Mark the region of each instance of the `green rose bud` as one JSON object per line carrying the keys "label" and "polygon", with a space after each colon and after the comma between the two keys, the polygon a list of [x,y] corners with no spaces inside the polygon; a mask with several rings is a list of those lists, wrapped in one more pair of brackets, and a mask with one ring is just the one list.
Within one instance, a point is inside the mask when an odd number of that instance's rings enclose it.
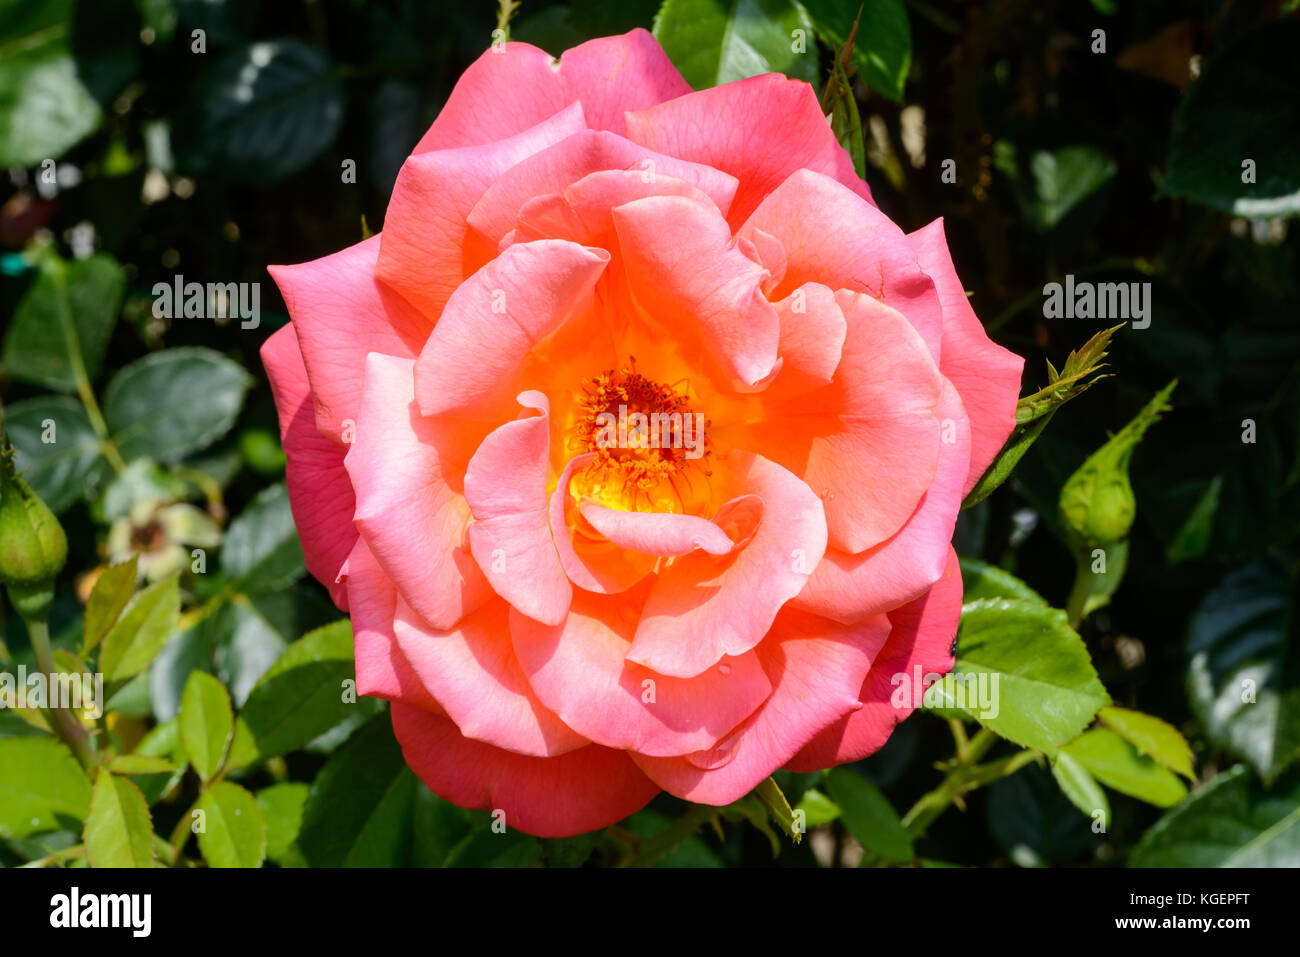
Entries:
{"label": "green rose bud", "polygon": [[14,470],[12,449],[7,446],[0,450],[0,582],[5,585],[16,608],[24,618],[45,617],[52,595],[51,583],[64,565],[67,553],[67,538],[55,515]]}
{"label": "green rose bud", "polygon": [[1169,409],[1167,400],[1177,383],[1176,379],[1152,399],[1135,418],[1090,456],[1064,485],[1059,501],[1060,516],[1067,532],[1077,547],[1088,549],[1113,545],[1127,538],[1136,514],[1136,504],[1129,477],[1129,464],[1134,450],[1148,428],[1157,421],[1161,413]]}

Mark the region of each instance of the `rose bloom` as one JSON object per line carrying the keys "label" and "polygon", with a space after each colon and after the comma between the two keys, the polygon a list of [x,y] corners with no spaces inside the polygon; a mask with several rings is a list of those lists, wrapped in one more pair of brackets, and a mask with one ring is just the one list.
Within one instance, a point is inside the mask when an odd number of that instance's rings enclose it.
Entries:
{"label": "rose bloom", "polygon": [[949,671],[963,588],[950,541],[960,503],[1002,446],[1014,423],[1022,360],[988,341],[955,273],[940,220],[908,235],[877,209],[806,84],[773,73],[693,93],[649,34],[640,30],[571,48],[561,59],[514,41],[487,52],[468,69],[399,174],[381,234],[311,263],[271,268],[293,319],[262,347],[279,412],[290,497],[309,569],[353,620],[359,691],[391,700],[394,729],[409,764],[434,792],[463,807],[505,811],[507,825],[540,836],[572,835],[621,820],[662,791],[716,806],[739,799],[779,768],[811,772],[877,751],[912,707],[891,705],[896,675]]}

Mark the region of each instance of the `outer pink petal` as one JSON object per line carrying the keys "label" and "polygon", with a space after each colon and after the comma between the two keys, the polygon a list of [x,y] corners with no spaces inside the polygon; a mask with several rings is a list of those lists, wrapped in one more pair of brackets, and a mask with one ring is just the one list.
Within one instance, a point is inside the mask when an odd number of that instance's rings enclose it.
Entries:
{"label": "outer pink petal", "polygon": [[387,213],[377,267],[377,276],[431,320],[435,322],[454,290],[496,252],[494,248],[473,241],[466,217],[489,185],[519,161],[586,128],[581,106],[575,103],[512,137],[486,145],[413,154],[400,170]]}
{"label": "outer pink petal", "polygon": [[917,262],[917,253],[906,235],[883,213],[828,176],[809,170],[799,170],[766,197],[738,233],[756,239],[759,229],[777,239],[786,252],[786,272],[773,297],[784,296],[805,282],[817,282],[836,290],[843,288],[866,293],[902,313],[917,328],[937,362],[941,359],[943,312],[935,284]]}
{"label": "outer pink petal", "polygon": [[586,745],[589,741],[569,728],[536,698],[512,648],[509,630],[509,605],[498,599],[491,600],[464,618],[455,628],[445,631],[431,629],[399,597],[393,629],[399,647],[421,680],[464,736],[518,753],[544,757],[562,754]]}
{"label": "outer pink petal", "polygon": [[562,567],[550,530],[547,488],[549,447],[549,403],[539,391],[521,392],[518,399],[527,408],[542,412],[501,426],[486,437],[470,461],[464,480],[465,496],[475,520],[469,529],[470,550],[495,592],[523,613],[549,625],[562,622],[572,597],[572,587]]}
{"label": "outer pink petal", "polygon": [[628,590],[652,571],[657,560],[649,555],[629,551],[603,538],[588,535],[578,530],[571,514],[580,508],[569,491],[572,476],[595,460],[594,452],[573,457],[566,466],[549,502],[551,531],[563,567],[570,580],[581,589],[602,594],[614,594]]}
{"label": "outer pink petal", "polygon": [[646,313],[705,350],[726,376],[750,386],[769,376],[776,362],[780,330],[779,318],[760,287],[767,273],[732,244],[729,227],[716,212],[681,196],[658,196],[635,201],[614,209],[614,220],[633,297]]}
{"label": "outer pink petal", "polygon": [[564,837],[604,827],[640,810],[659,790],[622,751],[591,745],[555,757],[541,758],[513,753],[464,737],[452,721],[400,704],[392,706],[394,730],[409,765],[435,793],[464,808],[505,811],[505,826],[541,837]]}
{"label": "outer pink petal", "polygon": [[510,42],[490,49],[465,71],[435,122],[416,147],[416,152],[479,144],[501,139],[538,122],[571,103],[581,100],[592,128],[624,133],[624,112],[642,109],[690,92],[690,88],[669,61],[659,44],[642,28],[624,35],[598,38],[566,51],[558,62],[542,50],[524,43]]}
{"label": "outer pink petal", "polygon": [[446,714],[420,681],[416,673],[399,648],[393,633],[397,596],[395,587],[374,559],[364,541],[358,540],[349,557],[347,585],[354,640],[358,693],[404,703],[440,714]]}
{"label": "outer pink petal", "polygon": [[507,171],[485,191],[468,215],[469,225],[494,248],[516,224],[525,205],[537,197],[562,193],[570,185],[596,172],[607,171],[634,172],[653,186],[658,176],[686,182],[708,195],[716,207],[724,212],[729,208],[738,185],[733,177],[716,169],[655,152],[612,133],[593,131],[582,131],[549,148],[536,153]]}
{"label": "outer pink petal", "polygon": [[789,770],[802,773],[862,759],[882,747],[896,725],[909,716],[914,708],[914,696],[906,692],[918,676],[946,674],[953,666],[952,647],[961,613],[962,585],[957,556],[951,549],[944,575],[927,594],[889,614],[892,629],[888,642],[862,685],[860,697],[864,707],[829,726],[785,765]]}
{"label": "outer pink petal", "polygon": [[409,604],[434,627],[449,628],[488,597],[490,590],[466,546],[466,531],[470,518],[469,506],[450,476],[462,474],[465,464],[457,459],[447,425],[422,417],[414,404],[414,362],[375,354],[367,359],[365,385],[356,438],[345,462],[357,495],[356,524],[374,556]]}
{"label": "outer pink petal", "polygon": [[633,753],[633,759],[652,780],[672,793],[687,800],[714,805],[727,804],[742,797],[788,761],[822,730],[859,706],[858,693],[874,658],[886,642],[890,627],[883,615],[855,626],[842,626],[797,612],[785,611],[777,619],[771,636],[756,651],[775,690],[767,701],[730,735],[709,751],[678,758],[656,758]]}
{"label": "outer pink petal", "polygon": [[855,556],[831,548],[815,570],[793,605],[838,621],[851,622],[891,610],[920,596],[944,574],[950,551],[950,542],[961,505],[970,452],[970,428],[956,389],[945,380],[943,398],[934,412],[940,421],[940,452],[935,477],[913,515],[894,537]]}
{"label": "outer pink petal", "polygon": [[809,169],[832,177],[868,203],[871,192],[856,174],[847,152],[838,144],[819,105],[817,95],[809,85],[774,73],[728,83],[674,99],[626,117],[628,138],[661,152],[715,167],[735,176],[741,183],[727,220],[735,227],[744,222],[761,200],[796,170]]}
{"label": "outer pink petal", "polygon": [[355,420],[360,399],[364,358],[371,351],[410,358],[416,355],[432,328],[432,323],[375,280],[375,269],[381,238],[377,235],[356,245],[311,262],[267,267],[282,293],[291,316],[314,397],[317,428],[340,442],[346,420]]}
{"label": "outer pink petal", "polygon": [[767,633],[781,606],[800,592],[826,547],[826,526],[821,500],[800,480],[780,466],[752,453],[734,452],[725,466],[734,470],[735,484],[761,499],[761,517],[744,547],[723,558],[696,553],[679,559],[661,572],[651,590],[627,658],[666,676],[691,677],[718,663],[725,655],[738,656],[757,646]]}
{"label": "outer pink petal", "polygon": [[570,316],[580,311],[609,260],[608,253],[558,239],[513,245],[458,288],[416,362],[415,396],[424,415],[452,414],[497,422],[513,414],[514,375],[535,345],[560,328]]}
{"label": "outer pink petal", "polygon": [[1019,396],[1023,359],[989,340],[973,310],[956,273],[944,233],[942,219],[938,219],[927,226],[910,234],[908,238],[917,252],[921,266],[933,279],[942,302],[943,321],[941,370],[959,391],[971,423],[972,453],[963,495],[971,491],[1003,446],[1015,426],[1015,409]]}
{"label": "outer pink petal", "polygon": [[712,747],[766,699],[773,689],[754,652],[725,660],[697,677],[684,679],[662,676],[625,659],[635,625],[635,603],[629,608],[629,600],[580,595],[563,625],[550,628],[517,614],[511,616],[511,632],[517,656],[537,696],[570,726],[600,744],[650,755],[680,755]]}
{"label": "outer pink petal", "polygon": [[348,611],[347,586],[339,581],[340,571],[358,537],[352,522],[355,505],[352,487],[344,465],[344,448],[317,432],[306,372],[293,329],[287,325],[268,338],[261,348],[261,356],[268,373],[280,424],[281,437],[287,458],[286,477],[291,507],[309,572],[328,589],[338,608]]}

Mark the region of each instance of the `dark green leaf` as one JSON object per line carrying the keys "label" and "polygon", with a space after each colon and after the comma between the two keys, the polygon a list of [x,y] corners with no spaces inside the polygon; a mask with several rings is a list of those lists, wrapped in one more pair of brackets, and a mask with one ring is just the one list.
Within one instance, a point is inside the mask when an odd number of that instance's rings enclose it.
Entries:
{"label": "dark green leaf", "polygon": [[1265,780],[1270,780],[1300,756],[1300,659],[1294,638],[1295,613],[1290,580],[1282,569],[1268,562],[1256,562],[1230,572],[1205,598],[1191,621],[1188,644],[1188,686],[1193,710],[1213,743],[1248,761]]}
{"label": "dark green leaf", "polygon": [[340,126],[344,103],[343,88],[334,64],[325,54],[299,40],[289,38],[267,42],[257,42],[233,51],[207,71],[177,124],[178,153],[183,166],[198,172],[213,172],[231,179],[267,183],[283,179],[302,169],[330,145]]}
{"label": "dark green leaf", "polygon": [[1220,775],[1148,829],[1129,859],[1130,867],[1300,867],[1300,774],[1289,774],[1269,791],[1259,785],[1244,765],[1238,765]]}
{"label": "dark green leaf", "polygon": [[405,863],[410,852],[414,799],[419,783],[406,764],[386,713],[370,720],[328,759],[313,783],[304,809],[299,844],[308,862],[315,867],[354,866],[399,866]]}
{"label": "dark green leaf", "polygon": [[840,809],[842,819],[845,825],[867,850],[890,862],[899,863],[910,860],[914,855],[911,839],[887,798],[865,777],[846,767],[835,767],[826,774],[826,785],[830,797]]}
{"label": "dark green leaf", "polygon": [[280,483],[262,490],[249,505],[229,526],[221,551],[221,569],[243,590],[252,592],[282,589],[305,572],[302,548],[297,534],[285,484]]}
{"label": "dark green leaf", "polygon": [[[1175,112],[1167,162],[1166,194],[1186,197],[1235,215],[1256,219],[1300,213],[1300,59],[1295,54],[1300,47],[1300,23],[1293,18],[1270,20],[1241,35],[1206,63],[1197,81],[1188,89]],[[1243,182],[1246,160],[1254,161],[1254,183]]]}
{"label": "dark green leaf", "polygon": [[654,34],[688,83],[697,90],[760,74],[777,72],[812,83],[817,83],[817,57],[812,24],[805,9],[793,0],[665,0],[654,21]]}
{"label": "dark green leaf", "polygon": [[74,399],[62,396],[42,396],[7,405],[4,410],[2,427],[16,448],[15,464],[31,487],[54,512],[62,512],[103,482],[111,472],[109,464],[101,455],[101,444],[80,403]]}
{"label": "dark green leaf", "polygon": [[861,7],[861,18],[854,47],[854,63],[858,65],[859,74],[871,88],[891,100],[900,102],[912,57],[912,43],[909,20],[903,0],[805,0],[804,4],[812,18],[817,32],[834,51],[842,48]]}

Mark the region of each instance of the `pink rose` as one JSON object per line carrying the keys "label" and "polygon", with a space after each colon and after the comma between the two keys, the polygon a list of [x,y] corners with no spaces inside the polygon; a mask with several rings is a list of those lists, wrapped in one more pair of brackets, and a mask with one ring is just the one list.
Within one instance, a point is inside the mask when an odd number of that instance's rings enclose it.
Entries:
{"label": "pink rose", "polygon": [[805,83],[769,74],[693,93],[646,31],[579,45],[559,60],[520,42],[486,53],[470,67],[400,173],[381,235],[311,263],[271,268],[294,319],[262,348],[281,419],[291,501],[310,569],[353,620],[359,690],[391,700],[394,729],[410,765],[436,793],[466,808],[504,809],[508,826],[550,837],[600,828],[636,811],[660,790],[715,805],[738,800],[777,769],[812,770],[870,755],[911,710],[890,705],[894,674],[949,671],[963,587],[950,540],[960,504],[1012,430],[1022,360],[988,341],[955,273],[940,221],[907,235],[876,208]]}

